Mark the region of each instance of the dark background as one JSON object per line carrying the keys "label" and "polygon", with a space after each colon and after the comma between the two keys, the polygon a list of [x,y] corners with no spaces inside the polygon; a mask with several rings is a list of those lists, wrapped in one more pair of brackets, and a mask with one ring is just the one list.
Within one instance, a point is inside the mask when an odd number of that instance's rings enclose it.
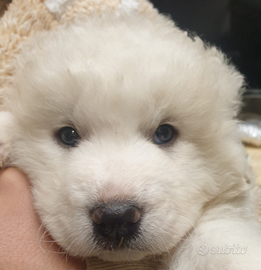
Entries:
{"label": "dark background", "polygon": [[171,17],[181,29],[187,30],[198,35],[203,39],[208,42],[216,45],[224,51],[241,72],[245,75],[248,89],[247,94],[257,93],[261,95],[261,6],[261,0],[150,0],[158,8],[161,13],[169,14]]}

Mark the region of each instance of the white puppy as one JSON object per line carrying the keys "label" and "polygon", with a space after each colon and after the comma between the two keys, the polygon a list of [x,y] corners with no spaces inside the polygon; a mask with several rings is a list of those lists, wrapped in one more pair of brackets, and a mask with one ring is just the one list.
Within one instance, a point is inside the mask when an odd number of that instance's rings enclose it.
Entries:
{"label": "white puppy", "polygon": [[60,27],[52,32],[42,33],[31,41],[20,58],[13,85],[7,90],[1,119],[0,151],[5,163],[22,169],[31,179],[36,208],[44,224],[54,238],[69,254],[84,257],[96,256],[102,259],[114,261],[136,260],[162,253],[163,261],[160,269],[183,270],[252,270],[261,269],[261,227],[255,220],[254,204],[249,196],[252,185],[246,177],[247,165],[244,150],[238,137],[236,116],[240,103],[240,94],[243,78],[216,48],[207,47],[199,38],[191,39],[166,18],[160,16],[152,20],[136,15],[117,18],[107,16]]}

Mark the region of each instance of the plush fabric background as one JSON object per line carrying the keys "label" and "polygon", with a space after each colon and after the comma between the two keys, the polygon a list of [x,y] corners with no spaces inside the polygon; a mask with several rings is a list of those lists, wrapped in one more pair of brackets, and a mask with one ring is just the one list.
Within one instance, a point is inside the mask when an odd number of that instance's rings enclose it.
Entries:
{"label": "plush fabric background", "polygon": [[246,149],[247,152],[250,156],[250,162],[254,169],[254,171],[257,177],[257,182],[261,187],[261,148],[251,147],[252,146],[247,146]]}

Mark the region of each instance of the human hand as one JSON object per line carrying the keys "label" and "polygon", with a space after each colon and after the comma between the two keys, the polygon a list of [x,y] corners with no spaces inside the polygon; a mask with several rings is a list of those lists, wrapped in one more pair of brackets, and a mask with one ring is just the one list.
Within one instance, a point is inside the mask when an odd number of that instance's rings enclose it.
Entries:
{"label": "human hand", "polygon": [[0,269],[9,270],[82,270],[86,270],[86,266],[85,262],[71,258],[59,252],[59,247],[55,244],[50,236],[44,235],[45,231],[37,215],[34,210],[32,202],[32,196],[28,179],[22,172],[14,168],[10,168],[0,172]]}

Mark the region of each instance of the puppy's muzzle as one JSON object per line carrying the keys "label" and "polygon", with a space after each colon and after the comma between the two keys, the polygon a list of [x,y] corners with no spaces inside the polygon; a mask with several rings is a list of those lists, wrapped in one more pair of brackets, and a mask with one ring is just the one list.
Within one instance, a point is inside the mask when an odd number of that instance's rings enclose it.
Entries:
{"label": "puppy's muzzle", "polygon": [[116,242],[120,241],[123,238],[127,238],[129,239],[138,232],[141,216],[141,212],[140,208],[133,204],[126,202],[115,201],[100,205],[95,208],[91,211],[91,215],[93,222],[94,226],[94,230],[97,236],[101,236],[111,241]]}

